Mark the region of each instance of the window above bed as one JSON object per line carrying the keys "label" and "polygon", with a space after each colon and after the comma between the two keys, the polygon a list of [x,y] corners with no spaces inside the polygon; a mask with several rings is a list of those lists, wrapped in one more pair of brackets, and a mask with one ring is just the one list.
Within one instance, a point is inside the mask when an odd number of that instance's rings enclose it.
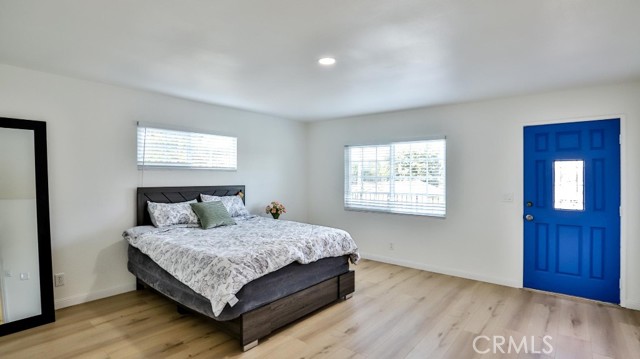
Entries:
{"label": "window above bed", "polygon": [[137,163],[139,167],[195,169],[237,170],[237,138],[234,137],[153,127],[139,124],[137,130]]}
{"label": "window above bed", "polygon": [[383,212],[441,217],[446,217],[446,138],[370,145],[345,146],[345,178],[344,205],[347,210]]}

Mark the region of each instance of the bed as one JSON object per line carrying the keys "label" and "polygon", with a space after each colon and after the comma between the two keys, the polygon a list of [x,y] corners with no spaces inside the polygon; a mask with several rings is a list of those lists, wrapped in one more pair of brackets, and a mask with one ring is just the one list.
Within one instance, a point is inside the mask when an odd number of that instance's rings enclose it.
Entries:
{"label": "bed", "polygon": [[[198,293],[169,273],[139,249],[130,244],[128,250],[128,270],[136,276],[138,290],[150,288],[178,303],[179,312],[195,312],[211,318],[216,326],[238,339],[244,352],[258,345],[258,340],[278,329],[315,311],[337,301],[350,298],[355,290],[355,273],[349,270],[349,255],[322,258],[306,264],[295,262],[251,281],[243,286],[236,294],[237,302],[233,306],[226,304],[221,312],[215,313],[215,302]],[[166,203],[175,203],[198,199],[201,194],[220,196],[232,196],[242,192],[244,202],[245,187],[241,185],[233,186],[165,187],[153,187],[137,188],[137,226],[151,226],[151,219],[147,210],[147,202]],[[257,217],[233,227],[249,226],[267,221],[267,219]],[[285,223],[268,220],[279,225]]]}

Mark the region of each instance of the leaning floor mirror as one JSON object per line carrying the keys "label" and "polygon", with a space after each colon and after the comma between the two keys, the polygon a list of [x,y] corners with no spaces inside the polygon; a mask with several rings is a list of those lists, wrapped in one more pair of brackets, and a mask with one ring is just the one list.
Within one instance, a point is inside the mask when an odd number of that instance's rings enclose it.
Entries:
{"label": "leaning floor mirror", "polygon": [[5,335],[55,321],[53,294],[48,185],[46,127],[45,122],[0,117],[0,336]]}

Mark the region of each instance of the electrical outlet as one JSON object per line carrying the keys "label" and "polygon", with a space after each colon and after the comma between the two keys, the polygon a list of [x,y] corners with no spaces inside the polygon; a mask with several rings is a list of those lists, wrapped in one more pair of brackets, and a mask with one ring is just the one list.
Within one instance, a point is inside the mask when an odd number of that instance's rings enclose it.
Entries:
{"label": "electrical outlet", "polygon": [[58,273],[54,275],[54,286],[57,287],[64,286],[64,273]]}
{"label": "electrical outlet", "polygon": [[395,244],[393,242],[389,242],[389,250],[394,250],[395,248]]}

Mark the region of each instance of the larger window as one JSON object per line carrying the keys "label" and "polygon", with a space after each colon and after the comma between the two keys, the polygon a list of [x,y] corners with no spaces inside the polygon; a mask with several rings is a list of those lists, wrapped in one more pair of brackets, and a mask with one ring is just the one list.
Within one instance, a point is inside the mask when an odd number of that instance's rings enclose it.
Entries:
{"label": "larger window", "polygon": [[345,147],[345,184],[344,203],[345,209],[445,217],[446,213],[446,139],[441,139],[391,143],[387,144]]}
{"label": "larger window", "polygon": [[237,138],[203,133],[189,132],[158,128],[139,126],[137,132],[137,160],[138,166],[207,169],[237,170]]}

